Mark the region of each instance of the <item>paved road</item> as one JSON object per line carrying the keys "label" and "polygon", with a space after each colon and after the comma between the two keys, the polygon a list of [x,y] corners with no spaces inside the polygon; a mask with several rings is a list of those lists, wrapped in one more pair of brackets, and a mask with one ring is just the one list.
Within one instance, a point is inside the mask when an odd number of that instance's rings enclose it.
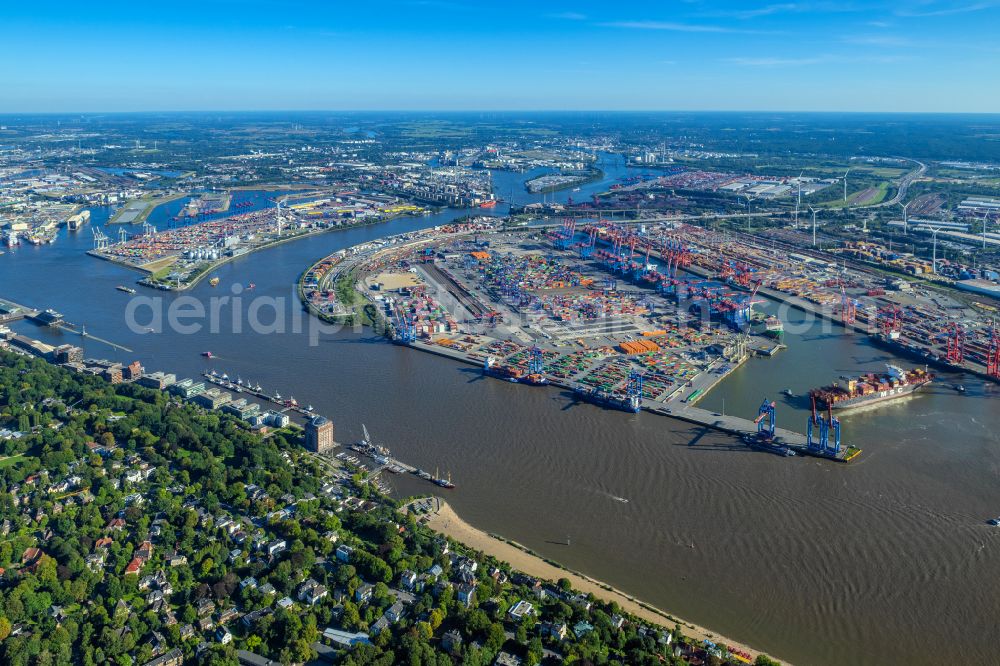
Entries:
{"label": "paved road", "polygon": [[901,158],[914,162],[918,168],[910,172],[901,179],[898,188],[896,195],[890,199],[877,204],[873,204],[869,206],[859,206],[856,208],[874,208],[897,205],[904,199],[910,185],[917,179],[923,176],[926,172],[927,168],[926,164],[911,158]]}

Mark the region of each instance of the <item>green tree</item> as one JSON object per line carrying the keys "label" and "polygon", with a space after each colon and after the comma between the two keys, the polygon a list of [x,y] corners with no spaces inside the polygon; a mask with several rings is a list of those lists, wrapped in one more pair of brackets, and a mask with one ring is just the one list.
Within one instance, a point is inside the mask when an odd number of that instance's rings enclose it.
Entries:
{"label": "green tree", "polygon": [[754,662],[755,666],[780,666],[779,662],[776,661],[764,654],[759,654],[756,658]]}

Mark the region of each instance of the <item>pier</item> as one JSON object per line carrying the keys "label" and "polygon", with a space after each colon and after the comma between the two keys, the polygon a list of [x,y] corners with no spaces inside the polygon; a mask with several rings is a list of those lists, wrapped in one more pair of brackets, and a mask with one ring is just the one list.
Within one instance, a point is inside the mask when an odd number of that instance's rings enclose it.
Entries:
{"label": "pier", "polygon": [[73,324],[63,322],[57,325],[69,331],[79,334],[82,337],[105,344],[115,349],[129,353],[133,353],[133,350],[124,346],[102,338],[87,333],[85,325],[79,328],[79,329]]}
{"label": "pier", "polygon": [[0,324],[5,324],[26,319],[35,319],[40,313],[40,311],[14,302],[7,299],[0,299]]}
{"label": "pier", "polygon": [[[665,402],[654,401],[647,399],[642,399],[642,409],[651,413],[685,421],[730,434],[741,438],[746,435],[757,436],[757,425],[753,420],[736,416],[727,416],[686,404],[674,404],[669,399]],[[848,462],[861,453],[860,449],[844,445],[837,454],[809,447],[807,437],[800,433],[777,427],[770,447],[760,447],[764,449],[770,448],[787,447],[799,455],[810,456],[843,462]],[[480,360],[471,358],[455,350],[419,341],[407,343],[410,347],[477,366],[483,365]],[[722,375],[705,375],[695,379],[694,387],[677,387],[670,396],[677,397],[690,390],[689,396],[697,392],[700,398],[725,377]],[[548,386],[574,391],[577,387],[575,383],[562,381],[549,377]],[[700,391],[690,391],[702,387]]]}
{"label": "pier", "polygon": [[0,298],[0,324],[6,324],[27,319],[39,325],[63,329],[91,340],[105,344],[117,350],[132,353],[132,349],[105,339],[88,334],[85,326],[78,326],[64,320],[62,315],[52,310],[40,310],[16,303],[7,299]]}
{"label": "pier", "polygon": [[[650,412],[682,420],[731,434],[742,438],[747,435],[757,437],[757,425],[753,420],[735,416],[721,414],[696,407],[695,406],[671,406],[643,407]],[[809,447],[806,436],[786,429],[776,428],[774,437],[769,444],[758,447],[762,450],[776,450],[784,446],[798,454],[843,462],[848,462],[860,454],[861,450],[844,445],[836,454]]]}
{"label": "pier", "polygon": [[307,418],[317,416],[314,412],[302,407],[292,398],[284,399],[277,393],[273,395],[268,394],[258,387],[242,384],[240,380],[233,382],[225,374],[221,375],[217,373],[206,372],[201,375],[208,382],[233,394],[244,394],[255,397],[271,404],[276,405],[281,408],[279,412],[284,413],[291,412]]}

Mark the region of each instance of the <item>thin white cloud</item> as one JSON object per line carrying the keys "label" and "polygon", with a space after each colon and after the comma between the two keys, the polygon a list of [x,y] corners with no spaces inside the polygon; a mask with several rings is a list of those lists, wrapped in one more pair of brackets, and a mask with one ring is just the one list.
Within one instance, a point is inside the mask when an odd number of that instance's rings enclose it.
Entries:
{"label": "thin white cloud", "polygon": [[841,0],[805,0],[796,2],[780,2],[740,9],[733,9],[708,11],[698,14],[703,17],[730,18],[748,20],[763,17],[786,14],[822,13],[826,14],[839,13],[851,13],[870,10],[868,5],[858,5],[852,2]]}
{"label": "thin white cloud", "polygon": [[802,11],[802,6],[796,3],[785,3],[781,4],[772,4],[756,8],[728,11],[717,12],[709,15],[718,16],[724,16],[742,19],[749,19],[776,14]]}
{"label": "thin white cloud", "polygon": [[605,27],[640,30],[684,32],[697,33],[728,33],[747,32],[716,25],[683,23],[662,21],[644,20],[622,21],[607,22],[598,24]]}
{"label": "thin white cloud", "polygon": [[984,2],[959,4],[937,2],[933,1],[927,2],[922,2],[910,7],[897,9],[895,13],[899,16],[908,17],[936,17],[978,12],[1000,7],[1000,3],[996,0],[989,0]]}
{"label": "thin white cloud", "polygon": [[910,60],[911,57],[891,54],[885,55],[878,55],[840,56],[828,54],[824,55],[797,58],[793,57],[740,57],[724,58],[719,61],[726,63],[739,66],[763,68],[780,67],[797,67],[827,64],[868,63],[890,64]]}
{"label": "thin white cloud", "polygon": [[576,21],[580,21],[587,20],[588,16],[578,12],[562,12],[558,13],[546,14],[546,18]]}
{"label": "thin white cloud", "polygon": [[735,65],[753,67],[776,67],[803,66],[819,64],[827,61],[826,59],[818,57],[796,58],[764,57],[734,57],[722,59],[722,62]]}
{"label": "thin white cloud", "polygon": [[851,44],[872,46],[893,47],[904,47],[912,45],[912,41],[906,38],[895,35],[863,34],[845,35],[841,41]]}

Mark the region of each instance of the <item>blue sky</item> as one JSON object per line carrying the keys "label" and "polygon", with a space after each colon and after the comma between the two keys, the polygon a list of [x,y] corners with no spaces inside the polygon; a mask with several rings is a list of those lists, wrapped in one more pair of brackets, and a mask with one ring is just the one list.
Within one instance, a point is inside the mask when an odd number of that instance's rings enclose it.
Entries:
{"label": "blue sky", "polygon": [[364,2],[274,0],[52,2],[6,2],[0,10],[0,112],[267,109],[662,109],[1000,112],[1000,39],[1000,0],[958,0],[713,2],[706,0],[663,0],[659,2],[561,2],[422,0],[368,0]]}

